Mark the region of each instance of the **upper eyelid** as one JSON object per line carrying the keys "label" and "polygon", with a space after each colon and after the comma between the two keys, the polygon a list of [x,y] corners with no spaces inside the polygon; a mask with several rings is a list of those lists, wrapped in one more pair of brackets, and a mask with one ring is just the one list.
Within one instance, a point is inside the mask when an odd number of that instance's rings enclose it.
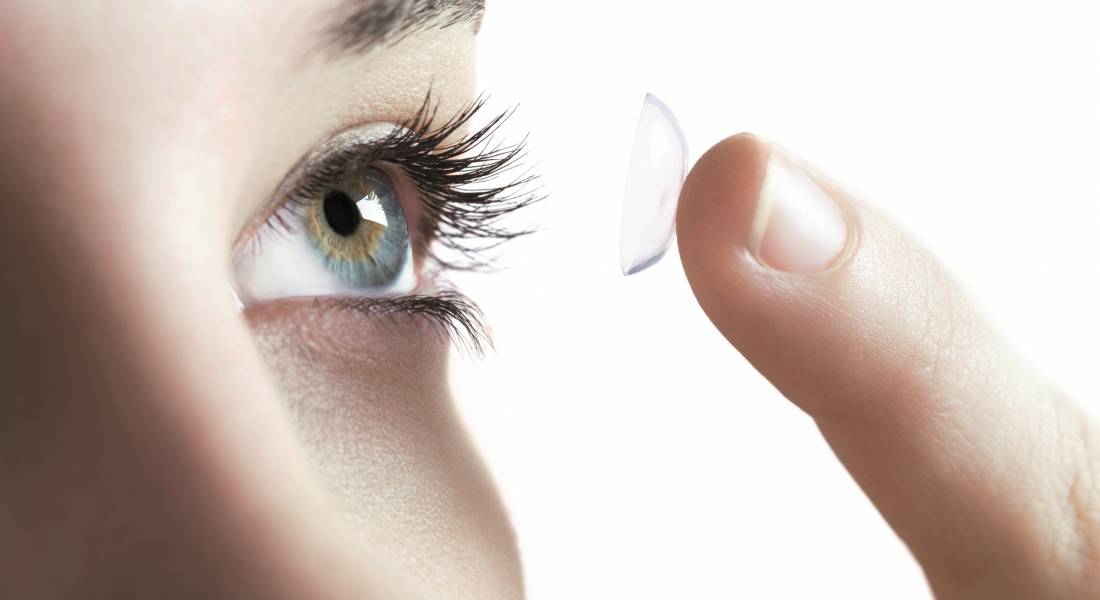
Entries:
{"label": "upper eyelid", "polygon": [[326,173],[329,185],[335,183],[333,173],[338,169],[345,170],[353,166],[386,159],[382,142],[405,128],[401,124],[392,122],[369,122],[350,126],[331,136],[304,155],[294,164],[269,197],[248,221],[233,246],[234,253],[246,245],[273,219],[288,202],[325,183]]}
{"label": "upper eyelid", "polygon": [[[468,137],[464,131],[471,118],[484,105],[486,98],[482,95],[436,127],[439,106],[430,90],[412,116],[399,122],[389,121],[362,122],[345,128],[330,136],[298,160],[254,217],[250,219],[233,246],[233,251],[237,252],[258,234],[279,212],[288,202],[335,181],[335,172],[346,169],[357,164],[364,165],[374,161],[389,161],[400,163],[402,149],[406,155],[446,146],[452,157],[470,152],[509,115],[503,114],[492,121],[490,126]],[[457,141],[451,141],[457,135]]]}
{"label": "upper eyelid", "polygon": [[[261,231],[292,199],[301,198],[303,182],[313,171],[346,172],[347,167],[387,161],[400,172],[394,183],[411,185],[410,193],[419,199],[414,205],[417,218],[409,224],[417,228],[424,255],[440,268],[463,270],[491,270],[496,263],[491,253],[506,241],[534,232],[530,227],[515,228],[501,219],[546,198],[535,174],[529,167],[500,184],[493,179],[498,175],[512,171],[526,159],[526,136],[517,143],[504,144],[496,137],[515,109],[504,111],[468,130],[474,118],[488,103],[484,94],[437,123],[439,105],[429,93],[414,116],[399,123],[377,122],[350,127],[328,138],[297,162],[261,211],[249,222],[233,247],[234,256],[250,241],[258,239]],[[438,241],[438,249],[454,257],[444,257],[429,246]],[[325,178],[313,177],[313,189]]]}

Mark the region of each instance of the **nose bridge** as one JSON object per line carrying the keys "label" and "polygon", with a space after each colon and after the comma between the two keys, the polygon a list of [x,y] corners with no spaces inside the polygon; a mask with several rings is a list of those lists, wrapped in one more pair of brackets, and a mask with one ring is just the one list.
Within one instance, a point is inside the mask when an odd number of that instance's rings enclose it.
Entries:
{"label": "nose bridge", "polygon": [[[319,591],[320,556],[335,563],[347,555],[295,444],[280,403],[253,348],[248,331],[230,303],[225,264],[229,261],[227,238],[214,208],[234,186],[225,164],[233,153],[202,142],[205,136],[179,126],[188,112],[156,123],[157,112],[138,107],[145,97],[90,85],[80,102],[53,102],[48,113],[28,99],[3,99],[0,174],[0,286],[4,309],[0,314],[0,583],[1,589],[26,597],[106,597],[121,589],[152,597],[310,597]],[[73,93],[60,84],[53,94]]]}
{"label": "nose bridge", "polygon": [[[248,342],[237,317],[225,308],[229,246],[227,221],[216,207],[232,204],[230,170],[212,167],[228,162],[230,154],[197,145],[195,138],[157,124],[141,111],[103,110],[117,95],[62,87],[53,93],[84,97],[86,103],[53,103],[48,113],[33,104],[33,91],[19,102],[0,107],[0,123],[6,132],[0,143],[0,194],[5,198],[0,226],[0,277],[8,310],[0,319],[8,321],[13,336],[25,338],[24,351],[10,356],[17,360],[40,347],[73,359],[102,360],[105,354],[92,352],[97,345],[120,357],[132,351],[134,363],[151,362],[163,353],[185,369],[194,351],[181,355],[201,323],[219,323],[226,335],[205,340],[207,348],[226,342]],[[14,351],[11,343],[3,344],[5,356]]]}
{"label": "nose bridge", "polygon": [[[156,293],[171,294],[173,304],[185,303],[188,291],[224,288],[233,234],[231,215],[237,202],[239,164],[233,132],[224,128],[220,140],[197,133],[195,128],[212,126],[191,119],[194,127],[181,126],[189,109],[181,108],[173,124],[158,111],[125,106],[138,100],[121,98],[112,90],[90,90],[62,86],[41,96],[33,90],[0,102],[0,127],[6,132],[0,141],[0,193],[5,199],[3,228],[24,258],[37,264],[35,281],[44,285],[48,294],[65,285],[73,287],[68,293],[91,296],[101,287],[108,287],[115,303],[131,295],[154,300]],[[48,102],[56,94],[84,97],[85,103]],[[58,270],[53,281],[43,281],[50,269]],[[59,275],[87,273],[89,280]]]}
{"label": "nose bridge", "polygon": [[[0,169],[0,194],[6,198],[0,223],[0,289],[5,300],[0,325],[0,587],[24,597],[108,597],[121,588],[152,597],[235,597],[240,590],[255,591],[259,597],[310,597],[325,580],[307,575],[317,555],[339,555],[315,486],[300,457],[279,402],[230,299],[216,259],[223,250],[204,250],[199,213],[178,207],[174,217],[155,217],[156,210],[131,206],[174,187],[149,185],[149,177],[132,172],[161,162],[135,160],[128,175],[88,173],[74,179],[57,172],[81,173],[83,149],[42,155],[24,150],[23,158]],[[116,195],[127,187],[133,194],[121,201]],[[299,547],[321,552],[306,557]]]}
{"label": "nose bridge", "polygon": [[[4,290],[3,339],[0,343],[3,369],[0,428],[0,511],[7,528],[0,543],[0,576],[7,586],[42,592],[18,577],[49,564],[93,587],[94,568],[126,580],[123,567],[142,553],[163,554],[164,548],[143,535],[174,537],[171,531],[187,514],[184,506],[170,499],[186,497],[176,482],[188,481],[201,490],[212,482],[179,418],[183,411],[171,405],[185,400],[189,392],[162,380],[155,356],[164,356],[172,339],[145,333],[144,325],[158,326],[143,315],[161,300],[146,292],[148,275],[133,267],[142,263],[127,257],[135,248],[100,191],[104,186],[96,177],[85,178],[82,186],[68,180],[80,151],[42,152],[23,147],[18,167],[5,169],[0,182],[7,202],[0,230],[0,269]],[[181,366],[189,352],[181,349]]]}
{"label": "nose bridge", "polygon": [[[244,193],[254,196],[267,180],[246,179],[262,150],[254,138],[280,80],[272,65],[281,64],[282,54],[255,28],[240,27],[255,20],[249,9],[229,3],[175,7],[171,10],[150,10],[145,2],[121,0],[115,10],[95,9],[91,3],[17,0],[10,23],[0,22],[0,51],[12,59],[0,62],[0,153],[16,162],[10,173],[30,187],[19,194],[36,196],[21,206],[27,220],[47,220],[43,233],[65,231],[61,245],[73,244],[76,258],[115,266],[107,272],[119,286],[155,286],[182,304],[181,294],[200,290],[225,296],[230,248],[248,210],[241,201]],[[186,40],[191,35],[203,43],[185,44],[164,40]]]}
{"label": "nose bridge", "polygon": [[[15,60],[20,68],[0,67],[0,73],[10,77],[0,98],[0,158],[0,191],[6,199],[4,229],[9,245],[20,254],[21,282],[11,281],[14,288],[35,284],[38,296],[63,298],[70,311],[114,313],[111,321],[121,326],[142,318],[173,316],[167,322],[225,317],[214,311],[227,296],[227,273],[241,173],[242,126],[236,115],[247,111],[247,100],[227,102],[249,86],[232,75],[232,66],[217,57],[217,48],[184,54],[174,45],[145,43],[145,38],[174,33],[165,24],[111,28],[113,36],[98,35],[79,19],[58,19],[57,27],[78,41],[69,42],[67,35],[49,35],[39,52],[27,52],[29,39],[1,42],[0,47],[22,47]],[[37,310],[53,304],[34,302]],[[73,10],[89,10],[82,3]]]}

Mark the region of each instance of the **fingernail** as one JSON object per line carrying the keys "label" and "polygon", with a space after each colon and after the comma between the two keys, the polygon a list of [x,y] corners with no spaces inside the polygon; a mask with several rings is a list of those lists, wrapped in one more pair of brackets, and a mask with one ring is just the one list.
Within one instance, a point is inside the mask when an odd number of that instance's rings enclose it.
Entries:
{"label": "fingernail", "polygon": [[831,266],[844,250],[848,239],[848,225],[838,205],[792,160],[782,150],[772,149],[748,242],[748,248],[762,263],[774,269],[790,273],[809,274],[823,271]]}

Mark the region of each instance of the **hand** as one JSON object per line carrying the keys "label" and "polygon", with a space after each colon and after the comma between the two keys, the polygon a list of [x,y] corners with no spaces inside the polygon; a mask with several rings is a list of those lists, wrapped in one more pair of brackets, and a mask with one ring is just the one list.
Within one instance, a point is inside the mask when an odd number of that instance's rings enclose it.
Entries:
{"label": "hand", "polygon": [[680,253],[688,279],[702,308],[725,337],[791,401],[812,416],[833,450],[922,565],[935,595],[942,598],[1100,598],[1100,431],[1084,414],[1008,348],[934,259],[892,223],[799,160],[746,134],[721,141],[694,166],[681,195],[677,224]]}

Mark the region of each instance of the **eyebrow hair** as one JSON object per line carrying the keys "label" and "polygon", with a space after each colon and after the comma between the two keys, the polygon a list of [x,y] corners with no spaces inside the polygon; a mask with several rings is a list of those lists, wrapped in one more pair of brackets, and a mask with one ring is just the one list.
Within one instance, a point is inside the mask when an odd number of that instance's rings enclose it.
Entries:
{"label": "eyebrow hair", "polygon": [[339,52],[363,52],[383,43],[393,44],[413,33],[432,28],[445,28],[472,21],[479,25],[484,11],[485,0],[345,0],[336,10],[334,20],[325,32],[325,45]]}

